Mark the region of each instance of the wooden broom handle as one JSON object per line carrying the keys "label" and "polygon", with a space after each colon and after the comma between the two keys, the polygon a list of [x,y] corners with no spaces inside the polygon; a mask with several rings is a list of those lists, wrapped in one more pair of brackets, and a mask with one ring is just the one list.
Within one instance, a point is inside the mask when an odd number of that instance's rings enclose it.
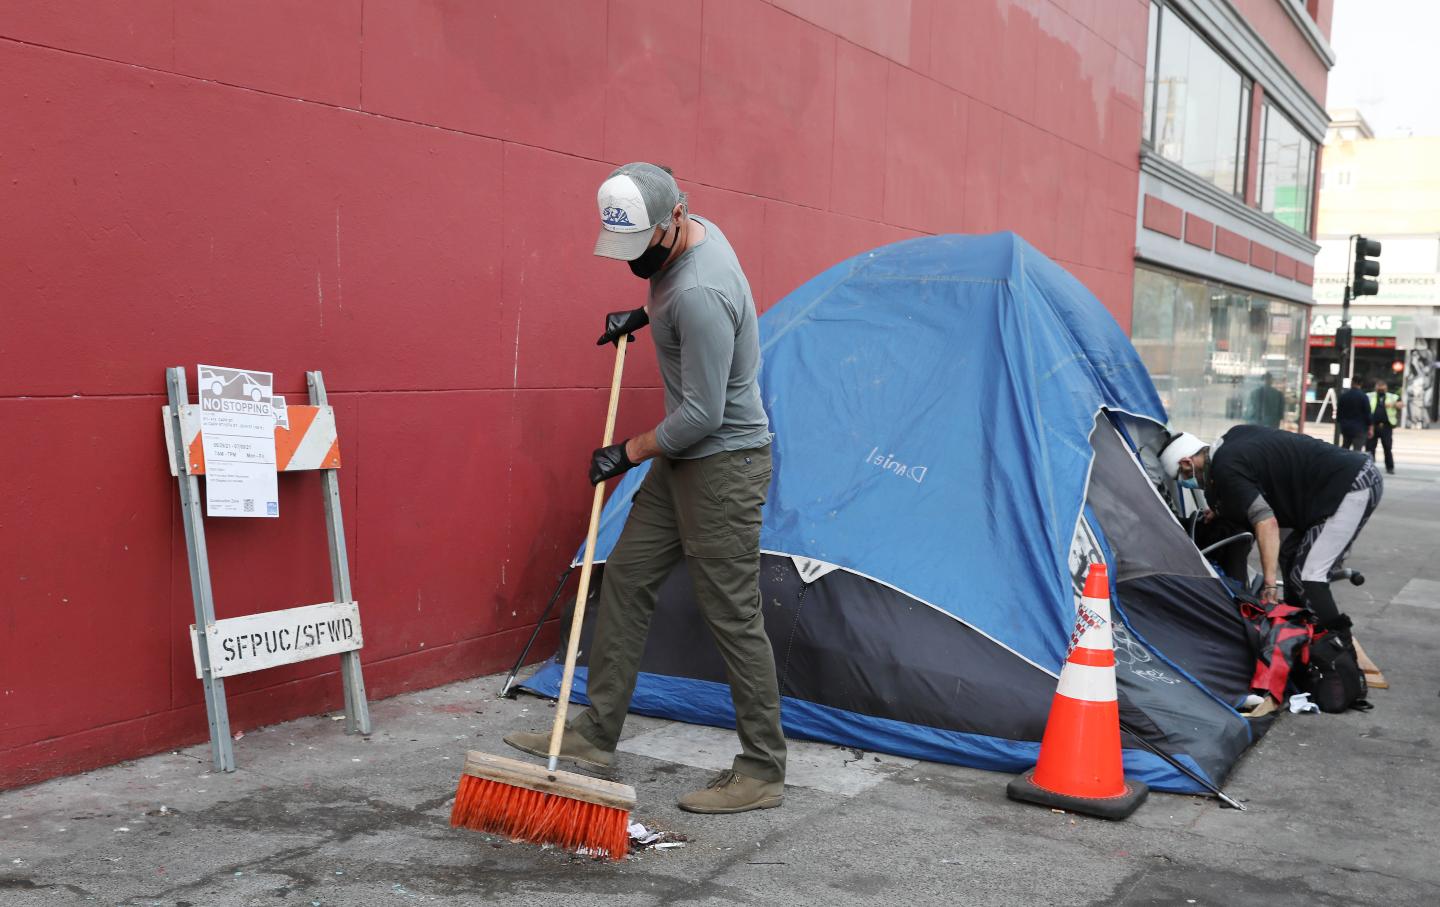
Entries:
{"label": "wooden broom handle", "polygon": [[[561,688],[548,750],[548,771],[556,771],[566,719],[593,564],[600,520],[604,500],[605,482],[600,482],[594,488],[590,519],[576,600],[568,640]],[[616,355],[602,447],[612,445],[618,407],[627,338],[623,333],[617,342]]]}

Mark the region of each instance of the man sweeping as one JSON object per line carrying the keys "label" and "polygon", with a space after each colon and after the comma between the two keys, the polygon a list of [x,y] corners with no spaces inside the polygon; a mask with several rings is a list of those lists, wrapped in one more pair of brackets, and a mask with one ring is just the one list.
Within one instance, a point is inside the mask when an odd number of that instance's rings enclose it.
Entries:
{"label": "man sweeping", "polygon": [[[605,563],[586,687],[592,705],[567,724],[560,756],[589,767],[609,767],[626,718],[660,586],[683,557],[694,586],[695,598],[726,665],[742,753],[704,789],[680,797],[679,808],[697,813],[733,813],[781,805],[786,758],[774,657],[764,626],[759,586],[761,512],[771,480],[771,435],[757,380],[760,358],[757,317],[749,284],[725,235],[712,222],[688,213],[688,201],[667,169],[646,163],[630,163],[610,173],[598,193],[601,227],[594,254],[628,262],[632,274],[650,283],[646,307],[608,314],[598,345],[616,342],[650,325],[664,386],[666,416],[655,429],[594,452],[588,474],[592,485],[619,475],[648,459],[653,463],[635,496],[622,535]],[[505,737],[508,744],[534,755],[547,755],[549,735],[522,731]]]}
{"label": "man sweeping", "polygon": [[[1279,600],[1280,577],[1284,578],[1286,602],[1309,609],[1317,616],[1317,629],[1332,630],[1350,647],[1350,619],[1339,611],[1329,585],[1330,572],[1343,560],[1383,495],[1383,478],[1370,457],[1299,434],[1249,425],[1235,426],[1211,446],[1189,433],[1175,435],[1160,454],[1163,469],[1184,486],[1202,489],[1216,519],[1252,526],[1259,547],[1263,581],[1261,599],[1268,604]],[[1293,530],[1283,544],[1280,540],[1280,528]]]}

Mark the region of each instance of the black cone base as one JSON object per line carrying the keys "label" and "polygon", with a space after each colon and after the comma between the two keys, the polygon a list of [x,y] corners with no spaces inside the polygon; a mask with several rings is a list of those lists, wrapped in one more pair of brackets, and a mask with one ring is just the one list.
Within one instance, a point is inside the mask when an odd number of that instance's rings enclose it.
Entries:
{"label": "black cone base", "polygon": [[1149,790],[1145,783],[1129,779],[1125,780],[1126,792],[1121,796],[1109,798],[1090,798],[1073,796],[1054,792],[1036,785],[1033,780],[1034,768],[1010,780],[1006,793],[1011,799],[1112,820],[1121,820],[1131,815],[1147,798]]}

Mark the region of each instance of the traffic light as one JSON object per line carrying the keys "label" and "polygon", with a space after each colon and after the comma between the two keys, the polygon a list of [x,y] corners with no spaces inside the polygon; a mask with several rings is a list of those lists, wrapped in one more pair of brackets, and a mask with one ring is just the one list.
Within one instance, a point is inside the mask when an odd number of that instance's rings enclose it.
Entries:
{"label": "traffic light", "polygon": [[1377,260],[1381,253],[1381,242],[1357,235],[1356,240],[1352,292],[1352,296],[1377,295],[1379,291],[1378,281],[1374,279],[1380,275],[1380,264]]}

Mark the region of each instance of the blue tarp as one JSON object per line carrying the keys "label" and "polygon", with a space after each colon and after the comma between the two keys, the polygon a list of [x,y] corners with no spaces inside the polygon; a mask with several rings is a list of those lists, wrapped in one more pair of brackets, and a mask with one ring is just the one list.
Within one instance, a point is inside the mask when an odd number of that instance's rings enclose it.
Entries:
{"label": "blue tarp", "polygon": [[[782,722],[786,737],[835,741],[893,755],[968,766],[997,772],[1018,773],[1036,766],[1040,743],[937,729],[849,711],[786,696],[782,698]],[[685,721],[733,729],[735,716],[728,685],[713,682],[641,673],[630,708],[631,712],[674,718],[677,703],[685,703]],[[1141,749],[1122,749],[1124,775],[1159,790],[1177,793],[1203,793],[1207,790],[1153,754]],[[533,693],[558,698],[561,669],[553,661],[525,684]],[[588,670],[579,668],[572,685],[572,701],[588,705],[587,685]],[[1201,776],[1205,771],[1183,752],[1174,757]]]}
{"label": "blue tarp", "polygon": [[[763,550],[815,558],[879,580],[952,615],[1044,669],[1059,671],[1075,617],[1067,558],[1084,500],[1092,452],[1088,437],[1101,406],[1165,422],[1165,412],[1144,366],[1122,329],[1082,284],[1015,234],[926,237],[883,247],[840,263],[807,282],[761,318],[762,393],[775,433],[775,476],[763,519]],[[606,506],[596,553],[602,561],[614,546],[644,469],[627,474]]]}

